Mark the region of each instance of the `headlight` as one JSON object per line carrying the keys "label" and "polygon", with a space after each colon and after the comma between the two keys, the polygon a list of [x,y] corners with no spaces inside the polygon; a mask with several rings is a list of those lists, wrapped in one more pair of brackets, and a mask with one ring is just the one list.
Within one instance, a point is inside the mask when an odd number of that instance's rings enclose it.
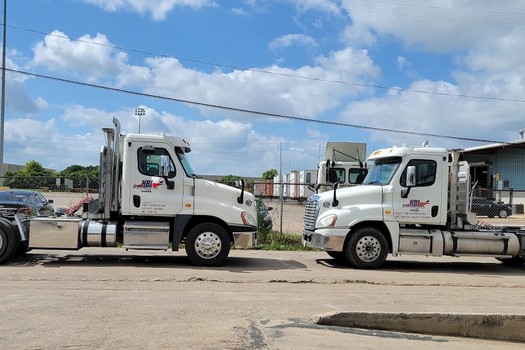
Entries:
{"label": "headlight", "polygon": [[244,224],[248,225],[257,226],[257,220],[251,213],[244,211],[241,213],[241,217]]}
{"label": "headlight", "polygon": [[317,227],[334,227],[336,223],[337,219],[337,215],[335,214],[332,214],[328,215],[319,219],[317,223]]}

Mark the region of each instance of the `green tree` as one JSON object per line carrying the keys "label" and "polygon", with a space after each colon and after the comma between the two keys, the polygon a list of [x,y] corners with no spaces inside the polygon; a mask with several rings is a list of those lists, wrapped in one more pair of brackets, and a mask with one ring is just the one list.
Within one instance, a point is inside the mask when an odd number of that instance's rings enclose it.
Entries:
{"label": "green tree", "polygon": [[27,162],[23,170],[21,170],[21,174],[19,175],[26,176],[55,176],[56,172],[52,170],[46,169],[42,166],[42,164],[34,160]]}
{"label": "green tree", "polygon": [[38,162],[33,160],[26,163],[25,167],[19,171],[6,172],[7,177],[4,183],[7,186],[13,188],[21,188],[34,189],[44,187],[54,187],[56,172],[52,170],[46,169]]}
{"label": "green tree", "polygon": [[93,178],[98,178],[99,174],[99,167],[97,166],[87,166],[73,165],[68,167],[60,172],[60,176],[67,177],[80,177],[84,178],[88,177]]}
{"label": "green tree", "polygon": [[241,177],[233,175],[230,174],[230,175],[225,176],[221,178],[218,182],[225,184],[231,185],[235,183],[235,181],[237,181],[241,179]]}
{"label": "green tree", "polygon": [[262,177],[265,180],[273,180],[273,179],[278,173],[278,171],[277,170],[272,168],[273,169],[266,170],[268,171],[263,172]]}

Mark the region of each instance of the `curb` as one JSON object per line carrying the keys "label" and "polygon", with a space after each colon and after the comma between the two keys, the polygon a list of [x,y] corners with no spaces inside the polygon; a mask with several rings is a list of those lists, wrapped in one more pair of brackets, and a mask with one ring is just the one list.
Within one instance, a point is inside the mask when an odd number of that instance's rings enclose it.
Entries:
{"label": "curb", "polygon": [[521,342],[525,342],[525,315],[464,314],[411,313],[378,313],[356,312],[342,312],[315,316],[315,323],[323,325],[382,330],[388,331],[429,334],[433,335],[456,336]]}

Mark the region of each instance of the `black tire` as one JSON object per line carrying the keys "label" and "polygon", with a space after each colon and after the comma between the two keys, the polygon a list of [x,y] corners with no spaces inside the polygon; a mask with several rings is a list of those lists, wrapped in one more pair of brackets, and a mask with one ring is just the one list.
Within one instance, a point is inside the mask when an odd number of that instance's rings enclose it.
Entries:
{"label": "black tire", "polygon": [[500,209],[499,215],[498,213],[499,218],[507,218],[508,214],[508,212],[506,210],[502,209],[501,211]]}
{"label": "black tire", "polygon": [[0,218],[0,263],[2,263],[13,256],[13,253],[17,251],[19,247],[20,243],[20,237],[18,233],[14,228],[10,221],[4,218]]}
{"label": "black tire", "polygon": [[230,249],[231,241],[229,236],[225,229],[219,225],[214,223],[203,223],[195,226],[189,233],[186,240],[185,247],[186,253],[193,264],[200,266],[218,266],[222,264],[228,256]]}
{"label": "black tire", "polygon": [[523,266],[521,265],[525,264],[525,259],[518,257],[515,257],[511,258],[497,258],[497,260],[502,262],[502,264],[509,266],[518,267]]}
{"label": "black tire", "polygon": [[373,269],[380,268],[386,260],[388,253],[388,243],[382,232],[375,228],[371,227],[365,227],[359,229],[352,233],[345,243],[344,253],[350,264],[357,268],[364,269]]}
{"label": "black tire", "polygon": [[346,257],[344,252],[328,251],[326,251],[327,254],[335,260],[338,264],[347,265],[349,264],[349,262]]}

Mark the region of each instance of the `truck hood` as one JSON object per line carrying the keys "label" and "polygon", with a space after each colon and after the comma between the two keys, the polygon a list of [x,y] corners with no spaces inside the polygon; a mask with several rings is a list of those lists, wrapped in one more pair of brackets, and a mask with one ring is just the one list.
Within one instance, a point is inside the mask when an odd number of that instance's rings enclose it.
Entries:
{"label": "truck hood", "polygon": [[[336,190],[336,197],[339,202],[338,208],[341,209],[345,207],[351,207],[355,204],[364,205],[376,205],[382,203],[382,187],[374,185],[361,185],[359,186],[347,187]],[[334,196],[334,190],[329,191],[318,194],[320,206],[322,208],[331,208]]]}
{"label": "truck hood", "polygon": [[338,202],[337,206],[333,205],[334,190],[317,194],[318,206],[319,210],[318,219],[331,214],[336,214],[338,218],[337,223],[337,227],[348,227],[360,222],[368,220],[377,220],[377,218],[383,217],[382,201],[383,197],[383,190],[382,186],[370,185],[359,185],[361,186],[348,187],[336,190],[336,198]]}
{"label": "truck hood", "polygon": [[241,194],[241,189],[215,182],[201,179],[195,179],[195,192],[194,201],[195,199],[194,210],[196,215],[209,215],[218,217],[228,224],[242,224],[241,214],[244,210],[256,218],[255,207],[256,204],[254,195],[244,190],[243,199],[242,203],[238,203],[238,199]]}

